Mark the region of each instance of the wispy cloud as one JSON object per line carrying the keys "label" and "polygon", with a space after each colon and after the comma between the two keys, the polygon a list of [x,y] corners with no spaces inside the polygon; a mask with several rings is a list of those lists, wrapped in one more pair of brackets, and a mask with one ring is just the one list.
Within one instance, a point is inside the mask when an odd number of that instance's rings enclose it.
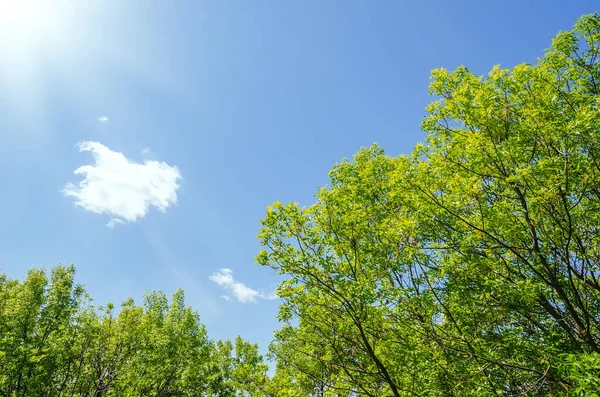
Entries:
{"label": "wispy cloud", "polygon": [[147,156],[151,155],[152,153],[150,148],[148,147],[146,147],[141,150],[142,155]]}
{"label": "wispy cloud", "polygon": [[102,123],[107,123],[109,121],[108,117],[104,116],[101,116],[97,118],[97,122],[98,121]]}
{"label": "wispy cloud", "polygon": [[[264,292],[248,287],[244,283],[237,281],[233,278],[233,271],[228,268],[220,268],[208,278],[225,289],[231,292],[236,300],[242,303],[257,303],[259,299],[276,299],[277,297],[274,293],[266,294]],[[231,299],[228,295],[223,295],[222,298],[229,301]]]}
{"label": "wispy cloud", "polygon": [[114,228],[117,224],[124,224],[124,223],[121,219],[115,218],[111,218],[107,224],[105,225],[110,228]]}
{"label": "wispy cloud", "polygon": [[107,226],[112,228],[120,223],[133,222],[145,216],[150,208],[154,207],[163,212],[177,201],[177,192],[181,175],[179,169],[164,162],[146,160],[143,164],[134,162],[125,157],[122,153],[113,151],[98,142],[84,142],[79,145],[79,151],[92,153],[94,160],[94,165],[83,165],[75,170],[73,174],[84,177],[78,184],[68,183],[62,191],[65,196],[74,198],[76,205],[97,214],[106,214],[110,216]]}

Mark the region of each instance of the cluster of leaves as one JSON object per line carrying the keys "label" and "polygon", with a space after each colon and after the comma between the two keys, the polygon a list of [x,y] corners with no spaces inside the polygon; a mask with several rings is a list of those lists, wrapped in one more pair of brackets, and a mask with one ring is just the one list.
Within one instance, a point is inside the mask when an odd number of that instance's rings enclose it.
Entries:
{"label": "cluster of leaves", "polygon": [[572,31],[560,33],[537,64],[521,64],[510,70],[494,67],[486,77],[476,76],[466,68],[433,71],[430,92],[438,99],[429,106],[422,127],[428,138],[409,155],[389,158],[377,145],[360,151],[352,161],[342,161],[330,172],[330,185],[320,190],[315,204],[307,208],[278,202],[269,208],[259,237],[266,249],[256,257],[259,264],[272,267],[287,278],[277,289],[283,303],[278,316],[283,323],[270,350],[276,358],[280,396],[500,396],[591,394],[599,388],[597,355],[600,351],[600,62],[600,15],[594,14],[581,17]]}
{"label": "cluster of leaves", "polygon": [[196,312],[184,305],[183,291],[176,292],[169,303],[164,293],[156,292],[144,295],[143,306],[138,306],[131,299],[123,303],[117,314],[112,305],[102,309],[93,307],[83,288],[74,283],[74,267],[57,266],[53,269],[49,278],[43,270],[31,270],[23,282],[12,280],[0,273],[0,395],[13,397],[30,396],[91,396],[95,397],[124,396],[209,396],[213,397],[258,396],[266,386],[268,368],[259,354],[257,345],[249,343],[238,337],[235,341],[210,341]]}
{"label": "cluster of leaves", "polygon": [[573,394],[588,397],[600,397],[600,355],[596,353],[589,354],[565,354],[562,367],[566,376],[573,381],[574,386],[572,389]]}

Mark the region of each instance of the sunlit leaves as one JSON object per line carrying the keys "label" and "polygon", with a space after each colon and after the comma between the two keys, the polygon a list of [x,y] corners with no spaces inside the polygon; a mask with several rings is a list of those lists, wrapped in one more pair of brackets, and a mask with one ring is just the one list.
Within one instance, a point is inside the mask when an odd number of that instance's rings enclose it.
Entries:
{"label": "sunlit leaves", "polygon": [[231,396],[258,395],[267,387],[266,366],[258,352],[258,347],[238,338],[235,343],[209,340],[196,312],[185,306],[183,290],[177,291],[169,301],[163,292],[153,292],[145,295],[141,307],[131,299],[124,301],[118,313],[111,303],[102,309],[91,306],[82,286],[74,284],[74,266],[53,268],[49,279],[42,270],[30,270],[24,281],[9,280],[5,275],[0,275],[0,395],[13,396],[143,396]]}
{"label": "sunlit leaves", "polygon": [[268,211],[259,237],[266,249],[257,256],[258,263],[272,267],[288,278],[277,290],[283,300],[279,319],[285,323],[272,346],[273,355],[286,364],[279,368],[316,395],[361,393],[367,395],[563,395],[578,372],[565,377],[558,354],[567,351],[577,354],[600,351],[600,230],[600,165],[600,107],[598,102],[600,17],[596,14],[581,17],[573,31],[559,33],[544,57],[535,64],[521,64],[509,70],[494,66],[487,76],[476,76],[463,66],[455,70],[434,69],[429,90],[436,99],[428,108],[422,125],[427,141],[416,146],[411,156],[387,157],[379,146],[363,149],[351,160],[334,165],[328,186],[319,190],[316,203],[308,208],[277,203]]}

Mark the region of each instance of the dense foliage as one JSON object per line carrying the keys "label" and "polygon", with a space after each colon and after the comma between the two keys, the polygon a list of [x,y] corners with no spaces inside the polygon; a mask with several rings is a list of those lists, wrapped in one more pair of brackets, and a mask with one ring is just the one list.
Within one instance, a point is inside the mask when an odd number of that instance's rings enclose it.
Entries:
{"label": "dense foliage", "polygon": [[450,396],[597,395],[600,391],[600,91],[600,17],[596,14],[581,17],[571,32],[561,32],[535,65],[521,64],[510,70],[495,67],[483,78],[464,68],[433,71],[430,92],[438,99],[429,106],[422,127],[428,138],[409,155],[389,157],[377,146],[361,150],[352,161],[342,161],[331,170],[329,186],[320,190],[315,204],[305,209],[295,204],[274,204],[267,213],[260,236],[265,249],[256,260],[287,277],[277,290],[283,301],[279,316],[284,325],[277,333],[271,349],[278,362],[276,378],[294,387],[280,388],[282,396]]}
{"label": "dense foliage", "polygon": [[0,275],[0,396],[21,397],[28,396],[88,396],[92,397],[125,396],[197,396],[228,397],[254,395],[265,387],[267,367],[258,353],[258,347],[239,338],[235,342],[210,340],[196,313],[184,305],[183,291],[176,292],[170,303],[162,292],[146,294],[142,307],[137,305],[131,300],[125,301],[117,314],[111,304],[103,309],[92,306],[83,288],[74,283],[74,268],[59,266],[52,270],[50,278],[42,270],[31,270],[23,282],[8,279],[5,275]]}

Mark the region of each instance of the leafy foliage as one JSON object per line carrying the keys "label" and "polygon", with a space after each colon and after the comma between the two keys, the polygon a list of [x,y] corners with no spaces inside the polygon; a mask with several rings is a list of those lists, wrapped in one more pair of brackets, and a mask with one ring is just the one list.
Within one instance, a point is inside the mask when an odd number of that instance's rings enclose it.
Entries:
{"label": "leafy foliage", "polygon": [[423,396],[557,395],[598,392],[597,371],[590,359],[600,352],[600,105],[598,98],[600,83],[600,16],[593,14],[580,18],[571,32],[560,32],[543,58],[533,65],[521,64],[511,70],[494,67],[486,77],[476,76],[463,66],[453,71],[433,70],[430,93],[439,98],[430,105],[422,126],[428,137],[425,143],[418,145],[410,156],[389,157],[376,145],[360,151],[352,161],[342,161],[331,170],[329,186],[318,191],[316,204],[306,208],[278,203],[269,208],[259,237],[266,249],[256,257],[259,264],[272,267],[287,278],[277,289],[283,303],[278,316],[283,323],[270,350],[278,361],[278,371],[306,395]]}
{"label": "leafy foliage", "polygon": [[596,353],[589,354],[567,354],[563,355],[564,362],[561,366],[569,380],[573,380],[573,386],[572,391],[574,395],[596,397],[600,395],[600,356]]}
{"label": "leafy foliage", "polygon": [[184,305],[184,293],[178,290],[169,302],[163,292],[155,292],[145,295],[141,307],[130,299],[123,303],[118,314],[110,304],[103,309],[93,307],[83,288],[74,283],[74,266],[53,268],[49,279],[42,270],[31,270],[23,282],[8,279],[5,275],[0,275],[0,396],[24,396],[208,396],[231,397],[258,394],[265,385],[267,368],[258,352],[258,346],[238,338],[234,345],[228,341],[211,342],[196,312]]}

